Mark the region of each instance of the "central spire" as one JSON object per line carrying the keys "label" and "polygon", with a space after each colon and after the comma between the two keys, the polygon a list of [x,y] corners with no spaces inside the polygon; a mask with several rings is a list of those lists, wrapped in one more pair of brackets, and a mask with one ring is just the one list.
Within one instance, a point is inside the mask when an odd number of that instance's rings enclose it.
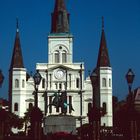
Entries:
{"label": "central spire", "polygon": [[51,29],[51,33],[69,33],[69,14],[66,9],[64,0],[55,0],[55,5],[54,12],[52,14],[52,18]]}
{"label": "central spire", "polygon": [[55,10],[54,8],[55,11],[66,10],[66,9],[65,5],[64,0],[56,0],[55,5]]}

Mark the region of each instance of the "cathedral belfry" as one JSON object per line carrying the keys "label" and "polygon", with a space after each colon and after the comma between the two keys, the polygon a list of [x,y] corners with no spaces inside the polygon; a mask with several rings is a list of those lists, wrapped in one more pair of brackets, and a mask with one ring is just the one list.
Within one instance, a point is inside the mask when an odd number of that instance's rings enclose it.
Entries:
{"label": "cathedral belfry", "polygon": [[48,48],[48,53],[49,51],[48,58],[49,63],[53,63],[51,64],[60,63],[58,64],[67,63],[72,63],[73,54],[72,50],[73,46],[73,37],[71,33],[70,32],[69,18],[69,14],[66,9],[66,7],[64,1],[65,0],[56,0],[55,3],[54,12],[53,10],[51,21],[51,31],[48,37],[48,43],[49,41]]}
{"label": "cathedral belfry", "polygon": [[12,57],[11,63],[9,71],[9,97],[10,107],[10,111],[14,112],[15,113],[20,116],[23,116],[25,110],[21,110],[25,107],[26,107],[23,100],[26,98],[26,89],[25,85],[26,81],[26,68],[24,68],[22,53],[21,45],[20,42],[19,29],[18,18],[17,20],[16,31],[16,35],[15,39],[13,52]]}
{"label": "cathedral belfry", "polygon": [[[73,36],[70,31],[69,17],[64,0],[55,0],[55,4],[53,12],[51,16],[51,27],[50,32],[48,35],[48,63],[36,63],[36,70],[38,70],[41,75],[42,79],[39,86],[38,93],[38,106],[43,112],[46,116],[53,115],[58,115],[62,113],[76,117],[76,125],[78,128],[81,124],[88,123],[87,112],[88,114],[88,104],[90,101],[88,100],[92,98],[92,90],[91,83],[88,76],[85,81],[84,69],[84,62],[73,63]],[[23,63],[19,34],[18,21],[17,23],[16,36],[11,64],[9,72],[9,98],[11,105],[11,111],[23,118],[23,116],[27,109],[34,105],[34,98],[33,94],[34,90],[34,82],[32,74],[27,79],[27,71]],[[106,106],[107,114],[101,118],[101,125],[112,126],[112,73],[112,69],[110,65],[110,61],[107,48],[104,29],[104,21],[102,25],[102,30],[100,46],[99,51],[96,68],[97,68],[100,80],[99,86],[100,102],[100,107]],[[59,106],[56,106],[55,97],[59,96],[63,95],[66,107],[63,112]]]}
{"label": "cathedral belfry", "polygon": [[104,19],[102,16],[102,28],[100,44],[98,56],[97,62],[97,66],[96,67],[98,71],[99,83],[98,89],[100,96],[100,107],[104,108],[106,112],[106,114],[102,117],[101,118],[101,125],[110,126],[114,125],[113,124],[112,115],[112,70],[109,57],[107,45],[105,37],[104,24]]}

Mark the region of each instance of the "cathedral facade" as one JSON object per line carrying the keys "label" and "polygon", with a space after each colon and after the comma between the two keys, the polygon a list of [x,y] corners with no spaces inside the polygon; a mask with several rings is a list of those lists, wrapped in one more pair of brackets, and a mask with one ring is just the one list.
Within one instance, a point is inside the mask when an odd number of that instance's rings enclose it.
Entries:
{"label": "cathedral facade", "polygon": [[[77,122],[77,126],[79,126],[82,119],[82,124],[88,123],[88,119],[87,115],[88,111],[88,103],[92,102],[92,87],[90,77],[85,78],[84,69],[85,71],[84,62],[74,63],[73,58],[73,36],[70,32],[69,17],[69,13],[67,12],[64,0],[56,0],[54,10],[52,14],[51,27],[51,31],[48,36],[48,63],[36,63],[36,70],[38,70],[42,78],[40,83],[38,87],[38,106],[43,112],[44,116],[60,114],[62,113],[61,109],[52,104],[54,100],[55,95],[61,95],[62,93],[66,93],[66,114],[75,116]],[[33,76],[28,74],[23,62],[22,52],[21,48],[18,23],[17,25],[15,41],[11,63],[9,73],[9,94],[10,108],[12,112],[22,117],[27,110],[34,105],[35,100],[34,95],[35,86]],[[105,107],[106,113],[101,118],[101,125],[112,126],[112,90],[112,69],[110,63],[108,52],[105,39],[104,26],[102,26],[102,32],[100,46],[99,51],[96,68],[98,72],[98,92],[100,100],[100,106],[101,108]]]}

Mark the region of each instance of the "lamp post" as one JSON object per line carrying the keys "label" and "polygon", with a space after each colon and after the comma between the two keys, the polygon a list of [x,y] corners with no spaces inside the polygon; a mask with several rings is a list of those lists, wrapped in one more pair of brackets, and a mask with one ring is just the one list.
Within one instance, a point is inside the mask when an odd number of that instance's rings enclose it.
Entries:
{"label": "lamp post", "polygon": [[31,133],[34,140],[41,140],[41,131],[42,119],[43,115],[42,112],[38,107],[38,87],[40,83],[42,78],[39,72],[39,70],[37,70],[33,77],[34,81],[34,89],[35,87],[34,95],[34,99],[35,97],[34,102],[34,108],[33,106],[30,116],[31,114]]}
{"label": "lamp post", "polygon": [[131,93],[132,85],[133,81],[135,77],[134,73],[133,73],[132,69],[129,69],[125,77],[127,81],[129,92],[130,93]]}
{"label": "lamp post", "polygon": [[[93,140],[100,140],[100,104],[100,99],[99,99],[97,100],[97,97],[98,95],[99,97],[100,98],[100,97],[98,94],[96,97],[96,88],[98,84],[98,77],[96,69],[94,69],[90,76],[90,78],[92,86],[93,91],[92,100],[92,105],[91,112],[89,113],[93,114],[89,116],[94,118],[92,119],[93,118],[89,119],[93,121],[92,122],[91,125],[92,123],[93,133]],[[98,101],[99,102],[97,107],[97,102]]]}
{"label": "lamp post", "polygon": [[134,102],[134,98],[132,90],[132,86],[135,76],[135,75],[132,70],[133,69],[129,69],[125,77],[127,81],[129,93],[127,102],[128,104],[128,111],[130,118],[129,117],[130,129],[130,137],[129,135],[130,140],[137,140],[137,123],[135,119],[135,115]]}
{"label": "lamp post", "polygon": [[38,87],[40,83],[42,78],[39,72],[39,70],[37,70],[37,71],[34,75],[33,77],[34,81],[35,86],[34,84],[35,91],[34,94],[35,101],[34,105],[35,103],[35,107],[38,107]]}

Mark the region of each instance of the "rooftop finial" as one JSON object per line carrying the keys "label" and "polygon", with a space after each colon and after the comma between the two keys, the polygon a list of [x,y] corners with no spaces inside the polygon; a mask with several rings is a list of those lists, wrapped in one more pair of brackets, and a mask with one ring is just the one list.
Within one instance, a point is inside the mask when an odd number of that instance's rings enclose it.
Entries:
{"label": "rooftop finial", "polygon": [[16,18],[16,31],[19,32],[19,25],[18,18]]}
{"label": "rooftop finial", "polygon": [[102,15],[102,30],[104,30],[104,17]]}

